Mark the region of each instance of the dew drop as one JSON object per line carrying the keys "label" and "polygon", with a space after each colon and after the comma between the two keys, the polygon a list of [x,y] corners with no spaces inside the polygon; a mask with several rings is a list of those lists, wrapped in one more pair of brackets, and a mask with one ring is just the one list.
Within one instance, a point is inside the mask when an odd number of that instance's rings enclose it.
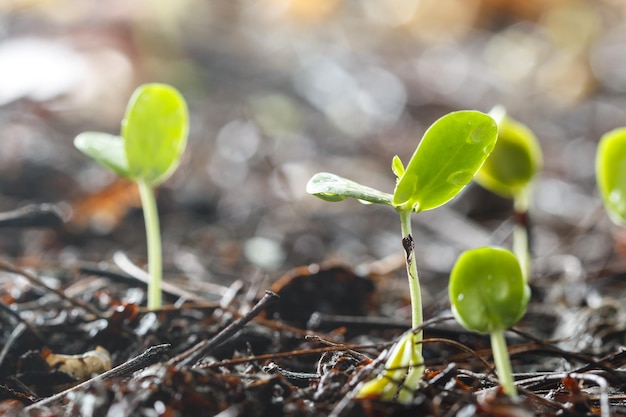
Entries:
{"label": "dew drop", "polygon": [[464,294],[463,293],[459,293],[457,297],[457,301],[460,302],[462,302],[464,298]]}
{"label": "dew drop", "polygon": [[458,171],[452,174],[447,178],[447,182],[454,185],[461,186],[467,185],[471,181],[473,177],[473,173],[467,170],[461,170],[463,171]]}
{"label": "dew drop", "polygon": [[483,129],[479,128],[477,129],[472,130],[471,134],[467,137],[466,142],[473,145],[476,145],[484,143],[487,138],[483,133]]}
{"label": "dew drop", "polygon": [[609,201],[615,205],[616,205],[620,204],[623,200],[623,195],[621,191],[617,189],[615,189],[610,192],[609,197]]}
{"label": "dew drop", "polygon": [[615,211],[622,215],[626,212],[626,202],[624,198],[624,195],[621,190],[617,189],[613,189],[610,193],[608,198],[610,203]]}
{"label": "dew drop", "polygon": [[493,150],[495,146],[495,142],[493,142],[483,148],[483,150],[484,154],[489,155]]}

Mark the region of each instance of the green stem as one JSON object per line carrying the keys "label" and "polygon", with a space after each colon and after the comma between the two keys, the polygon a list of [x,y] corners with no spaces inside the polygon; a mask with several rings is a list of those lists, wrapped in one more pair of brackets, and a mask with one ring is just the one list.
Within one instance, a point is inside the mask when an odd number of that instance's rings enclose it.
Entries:
{"label": "green stem", "polygon": [[495,331],[491,333],[491,344],[498,377],[501,385],[503,387],[504,393],[512,397],[517,397],[517,389],[515,385],[507,347],[503,331]]}
{"label": "green stem", "polygon": [[160,231],[159,220],[155,196],[153,189],[150,185],[142,181],[138,181],[137,185],[139,189],[142,205],[145,223],[147,241],[148,259],[148,271],[150,276],[150,280],[148,284],[148,309],[157,309],[161,307],[162,303],[161,280],[162,282],[162,255]]}
{"label": "green stem", "polygon": [[[423,324],[423,317],[421,293],[417,268],[415,260],[414,242],[411,229],[411,220],[412,210],[399,210],[401,221],[401,227],[403,244],[406,254],[406,268],[408,277],[412,310],[412,328],[417,328]],[[420,330],[416,335],[416,341],[421,341],[424,333]],[[416,347],[421,355],[421,344],[417,344]]]}

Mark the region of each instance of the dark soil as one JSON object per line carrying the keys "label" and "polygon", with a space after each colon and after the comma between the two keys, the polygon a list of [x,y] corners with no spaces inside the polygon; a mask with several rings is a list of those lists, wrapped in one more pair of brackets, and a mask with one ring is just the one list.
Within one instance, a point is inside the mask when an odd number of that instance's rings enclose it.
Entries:
{"label": "dark soil", "polygon": [[[610,2],[474,1],[425,3],[413,20],[392,23],[396,12],[357,2],[293,0],[287,8],[268,0],[257,2],[181,2],[176,10],[128,9],[114,1],[106,11],[94,3],[54,2],[54,8],[1,6],[0,81],[0,127],[0,414],[11,416],[384,416],[614,416],[626,414],[624,339],[626,335],[624,231],[610,224],[595,190],[594,167],[595,146],[602,133],[626,123],[626,81],[614,58],[624,55],[622,7]],[[414,216],[414,235],[426,314],[424,356],[428,370],[410,405],[354,398],[358,384],[382,371],[380,356],[410,325],[410,312],[399,223],[393,210],[350,202],[328,204],[305,194],[304,185],[313,172],[329,171],[390,192],[394,185],[389,162],[396,153],[407,162],[426,126],[448,111],[469,108],[487,111],[498,103],[536,132],[544,152],[544,167],[536,183],[530,221],[533,243],[532,297],[527,314],[507,336],[521,399],[514,401],[499,392],[488,337],[464,331],[450,316],[446,284],[451,266],[463,250],[488,244],[510,246],[513,205],[472,184],[446,207]],[[117,132],[128,94],[141,82],[164,81],[178,86],[190,103],[192,130],[181,169],[158,190],[165,263],[164,307],[156,312],[145,309],[145,241],[143,220],[134,186],[101,169],[71,147],[74,136],[85,129]],[[32,38],[45,44],[19,44],[18,50],[42,59],[25,66],[48,70],[5,72],[24,58],[6,45]],[[55,78],[52,63],[72,63]]]}

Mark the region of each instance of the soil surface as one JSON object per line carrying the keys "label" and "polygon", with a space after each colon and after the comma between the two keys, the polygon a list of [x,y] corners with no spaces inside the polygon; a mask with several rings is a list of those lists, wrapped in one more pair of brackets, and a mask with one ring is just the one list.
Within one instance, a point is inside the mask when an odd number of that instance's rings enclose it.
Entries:
{"label": "soil surface", "polygon": [[[626,54],[624,7],[617,2],[544,1],[338,1],[174,2],[166,7],[113,1],[106,7],[96,1],[15,2],[0,6],[0,303],[0,414],[11,416],[418,416],[614,416],[626,414],[625,332],[626,233],[608,220],[596,191],[594,171],[595,148],[601,134],[626,123],[626,79],[618,61]],[[544,153],[544,166],[535,183],[529,224],[533,247],[532,297],[526,316],[506,336],[521,397],[513,401],[499,390],[488,337],[466,331],[452,319],[446,290],[449,271],[462,250],[487,245],[511,246],[513,203],[472,184],[447,206],[414,216],[414,236],[425,309],[424,356],[427,372],[409,404],[354,398],[360,383],[381,373],[384,353],[410,326],[410,311],[399,220],[392,209],[347,201],[331,204],[305,194],[305,183],[317,171],[329,171],[386,191],[393,191],[392,156],[408,161],[426,127],[443,114],[460,109],[489,110],[498,103],[537,134]],[[100,168],[73,148],[72,139],[85,129],[117,133],[127,99],[137,85],[156,80],[177,86],[190,103],[191,129],[188,147],[178,172],[157,190],[164,249],[164,308],[154,311],[146,309],[145,235],[136,187]]]}

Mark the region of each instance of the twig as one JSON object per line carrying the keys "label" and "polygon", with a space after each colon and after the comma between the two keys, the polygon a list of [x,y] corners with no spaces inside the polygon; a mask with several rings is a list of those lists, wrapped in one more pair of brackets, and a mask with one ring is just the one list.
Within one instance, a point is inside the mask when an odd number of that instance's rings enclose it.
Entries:
{"label": "twig", "polygon": [[103,318],[102,313],[90,305],[81,301],[68,296],[61,290],[50,287],[34,275],[29,273],[6,262],[0,260],[0,270],[20,275],[25,278],[33,284],[44,288],[48,291],[57,295],[62,299],[93,314],[98,318]]}
{"label": "twig", "polygon": [[[150,275],[144,270],[133,263],[123,252],[118,251],[113,254],[113,262],[121,269],[131,277],[142,283],[147,285],[150,281]],[[202,302],[207,301],[207,299],[190,292],[184,290],[164,280],[161,284],[162,292],[181,298],[196,302]]]}
{"label": "twig", "polygon": [[285,369],[281,368],[276,363],[272,362],[263,367],[263,371],[269,374],[279,374],[283,376],[288,379],[298,381],[311,381],[319,378],[321,376],[316,373],[302,372],[298,372]]}
{"label": "twig", "polygon": [[97,382],[103,381],[114,378],[127,376],[159,361],[164,354],[170,349],[171,345],[167,344],[163,344],[153,346],[149,348],[141,354],[123,363],[112,369],[90,379],[73,387],[39,401],[25,408],[26,412],[43,407],[48,406],[62,399],[70,393],[87,388]]}
{"label": "twig", "polygon": [[610,409],[608,389],[608,385],[606,379],[596,374],[580,373],[556,373],[558,374],[545,375],[541,376],[518,381],[516,384],[521,385],[536,383],[554,379],[561,380],[568,377],[581,379],[592,382],[599,386],[600,390],[600,413],[601,417],[610,417]]}
{"label": "twig", "polygon": [[333,347],[338,350],[344,350],[351,354],[358,359],[363,361],[367,361],[372,360],[368,356],[355,350],[348,348],[345,344],[337,343],[324,339],[318,335],[307,335],[304,339],[309,340],[317,341],[317,342],[328,346]]}
{"label": "twig", "polygon": [[348,406],[356,397],[365,380],[377,367],[383,363],[388,352],[385,348],[376,359],[359,370],[348,386],[348,390],[341,400],[335,405],[327,417],[339,417]]}
{"label": "twig", "polygon": [[31,204],[12,211],[4,212],[0,213],[0,227],[16,227],[20,228],[33,227],[43,227],[58,228],[62,226],[64,222],[62,215],[57,207],[51,204]]}
{"label": "twig", "polygon": [[2,367],[7,356],[11,348],[15,342],[23,332],[27,329],[27,325],[21,321],[14,329],[5,344],[0,352],[0,368]]}
{"label": "twig", "polygon": [[232,303],[235,298],[241,291],[244,285],[241,280],[234,281],[222,295],[222,299],[220,301],[220,307],[224,309],[228,307]]}
{"label": "twig", "polygon": [[250,321],[269,305],[277,300],[279,296],[271,291],[267,291],[262,298],[249,312],[229,325],[212,338],[207,340],[203,340],[191,348],[171,360],[170,363],[175,364],[177,368],[194,365],[205,356],[211,353],[211,351],[223,343],[229,338],[244,327]]}
{"label": "twig", "polygon": [[474,350],[460,343],[453,340],[441,338],[426,338],[421,342],[422,344],[429,343],[440,343],[452,345],[460,350],[465,352],[471,355],[481,362],[489,372],[489,373],[493,375],[494,367],[492,366]]}
{"label": "twig", "polygon": [[[574,372],[583,372],[594,368],[602,370],[618,378],[622,379],[622,376],[618,374],[612,366],[608,366],[603,363],[612,358],[618,359],[620,354],[611,355],[607,358],[604,358],[597,360],[588,355],[562,350],[564,349],[559,348],[518,329],[512,329],[512,331],[532,341],[541,347],[533,349],[532,352],[554,353],[564,358],[571,359],[575,359],[583,362],[587,362],[587,364],[574,370]],[[527,347],[520,353],[526,353],[531,352]]]}
{"label": "twig", "polygon": [[44,340],[44,337],[39,330],[27,321],[21,317],[21,315],[15,310],[11,308],[4,303],[0,302],[0,310],[8,314],[9,316],[15,318],[16,322],[21,323],[38,338],[41,340]]}
{"label": "twig", "polygon": [[245,363],[256,362],[260,362],[268,360],[274,360],[280,358],[290,358],[300,356],[307,356],[325,353],[328,352],[339,352],[343,351],[354,355],[358,358],[362,357],[366,360],[370,361],[372,359],[358,352],[353,349],[360,349],[375,348],[379,345],[340,345],[336,346],[330,346],[308,349],[302,349],[285,352],[271,353],[239,358],[230,359],[216,362],[201,364],[197,365],[198,368],[209,369],[232,366]]}

